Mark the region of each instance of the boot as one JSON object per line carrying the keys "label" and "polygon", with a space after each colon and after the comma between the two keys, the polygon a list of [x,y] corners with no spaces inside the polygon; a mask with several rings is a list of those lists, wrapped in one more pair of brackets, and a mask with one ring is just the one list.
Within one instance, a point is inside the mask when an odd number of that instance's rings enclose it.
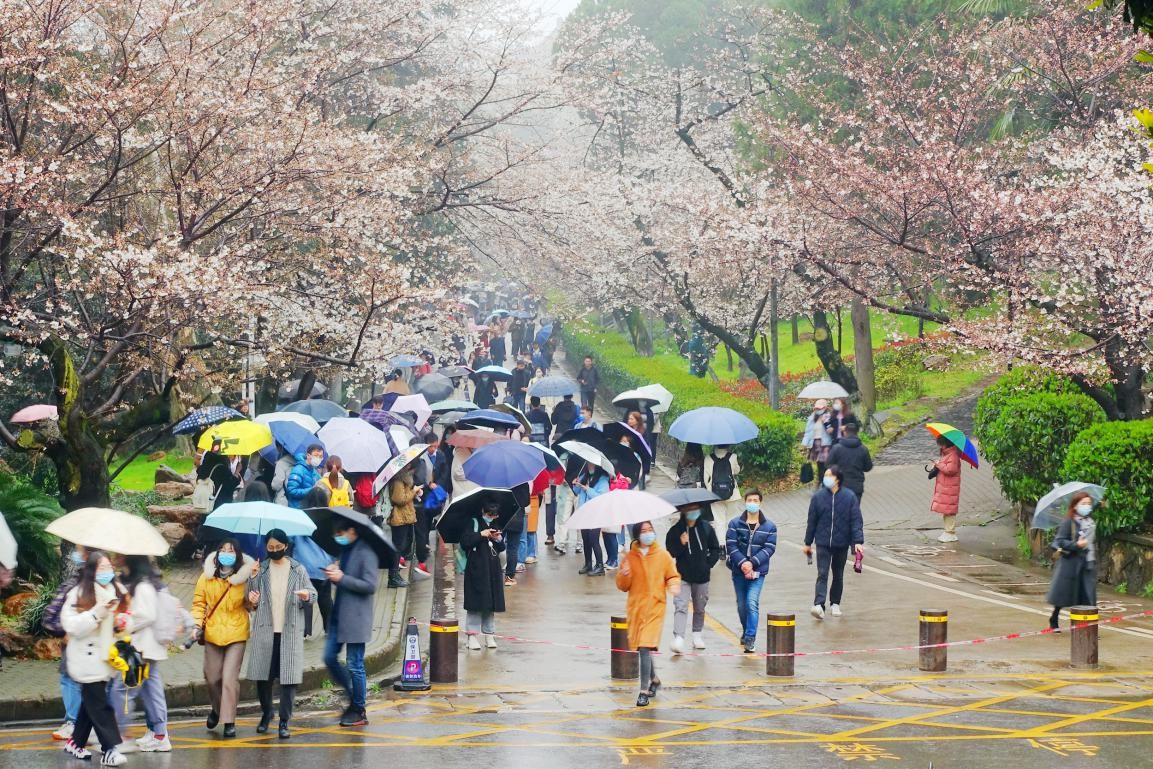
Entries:
{"label": "boot", "polygon": [[263,712],[256,728],[256,734],[263,734],[267,732],[272,718],[271,712]]}
{"label": "boot", "polygon": [[408,582],[401,577],[399,568],[389,568],[388,588],[404,588],[408,586]]}

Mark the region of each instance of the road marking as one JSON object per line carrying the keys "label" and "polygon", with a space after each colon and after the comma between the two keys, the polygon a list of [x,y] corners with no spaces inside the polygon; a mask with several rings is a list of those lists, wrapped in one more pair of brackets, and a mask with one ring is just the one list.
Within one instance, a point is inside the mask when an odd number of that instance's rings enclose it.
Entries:
{"label": "road marking", "polygon": [[886,556],[878,556],[878,559],[894,566],[903,568],[908,565],[908,564],[897,559]]}
{"label": "road marking", "polygon": [[958,583],[961,581],[952,577],[934,572],[921,572],[924,576],[928,576],[945,581],[954,583]]}

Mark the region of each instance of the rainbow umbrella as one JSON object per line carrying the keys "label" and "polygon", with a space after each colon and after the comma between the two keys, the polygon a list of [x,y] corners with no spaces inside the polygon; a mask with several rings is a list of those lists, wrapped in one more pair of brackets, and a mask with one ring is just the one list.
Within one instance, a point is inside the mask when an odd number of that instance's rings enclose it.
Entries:
{"label": "rainbow umbrella", "polygon": [[968,437],[959,429],[946,423],[934,423],[925,424],[926,429],[936,438],[943,437],[959,449],[962,458],[974,468],[980,466],[976,448]]}

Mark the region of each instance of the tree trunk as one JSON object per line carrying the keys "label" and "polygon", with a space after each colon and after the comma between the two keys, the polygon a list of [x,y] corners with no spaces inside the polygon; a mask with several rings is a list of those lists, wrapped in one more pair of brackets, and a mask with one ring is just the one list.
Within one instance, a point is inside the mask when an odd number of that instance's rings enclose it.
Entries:
{"label": "tree trunk", "polygon": [[830,379],[845,388],[848,392],[853,393],[858,391],[858,384],[852,369],[845,365],[839,352],[834,346],[826,312],[822,310],[813,310],[814,340],[818,356]]}
{"label": "tree trunk", "polygon": [[635,351],[642,356],[649,357],[653,356],[653,340],[644,316],[639,308],[634,308],[627,314],[627,320]]}
{"label": "tree trunk", "polygon": [[303,373],[294,399],[296,401],[310,399],[316,380],[316,374],[314,370],[308,369]]}
{"label": "tree trunk", "polygon": [[800,344],[799,319],[799,315],[793,315],[791,319],[791,342],[794,346]]}
{"label": "tree trunk", "polygon": [[750,370],[768,391],[769,388],[770,372],[769,366],[752,344],[745,344],[738,336],[701,315],[696,313],[692,313],[693,319],[706,331],[728,346],[737,356],[747,364]]}
{"label": "tree trunk", "polygon": [[859,411],[865,422],[876,410],[875,384],[875,370],[871,340],[871,320],[868,308],[861,298],[854,296],[851,308],[851,314],[854,336],[855,370],[861,398]]}
{"label": "tree trunk", "polygon": [[83,386],[67,343],[55,336],[49,336],[38,345],[49,361],[56,386],[55,393],[59,416],[59,439],[46,444],[45,451],[56,467],[59,483],[61,504],[67,511],[91,506],[106,507],[110,504],[109,476],[105,456],[105,448],[92,431],[87,412],[83,406]]}
{"label": "tree trunk", "polygon": [[732,372],[734,368],[734,363],[732,349],[727,345],[725,345],[725,350],[727,358],[727,371]]}

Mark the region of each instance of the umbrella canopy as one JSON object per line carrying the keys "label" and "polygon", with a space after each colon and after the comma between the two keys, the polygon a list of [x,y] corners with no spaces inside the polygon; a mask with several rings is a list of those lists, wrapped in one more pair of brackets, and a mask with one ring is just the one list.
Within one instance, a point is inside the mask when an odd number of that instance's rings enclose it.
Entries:
{"label": "umbrella canopy", "polygon": [[313,418],[317,423],[323,424],[333,418],[349,416],[347,410],[338,404],[330,400],[318,399],[311,399],[300,401],[296,401],[283,407],[282,411],[304,414]]}
{"label": "umbrella canopy", "polygon": [[1069,505],[1072,497],[1079,492],[1088,493],[1093,499],[1095,503],[1099,503],[1104,497],[1106,491],[1105,487],[1095,484],[1080,482],[1070,482],[1056,486],[1038,501],[1030,528],[1039,529],[1047,529],[1056,528],[1066,518]]}
{"label": "umbrella canopy", "polygon": [[219,441],[221,445],[220,453],[230,456],[242,456],[251,454],[273,444],[273,440],[270,428],[266,425],[246,420],[238,420],[215,424],[205,431],[198,442],[198,449],[209,450],[215,442]]}
{"label": "umbrella canopy", "polygon": [[321,440],[314,434],[294,422],[284,421],[271,422],[268,427],[272,435],[274,442],[282,448],[289,454],[294,456],[303,453],[310,444],[322,444]]}
{"label": "umbrella canopy", "polygon": [[496,320],[502,319],[511,315],[511,311],[504,309],[495,309],[486,318],[485,322],[490,323]]}
{"label": "umbrella canopy", "polygon": [[58,420],[58,410],[57,406],[45,404],[36,404],[28,406],[17,411],[9,418],[9,422],[15,424],[25,424],[45,420]]}
{"label": "umbrella canopy", "polygon": [[709,445],[731,445],[754,439],[758,436],[759,430],[749,418],[731,409],[722,407],[702,407],[687,412],[678,417],[667,431],[669,435],[681,441]]}
{"label": "umbrella canopy", "polygon": [[561,451],[577,457],[583,460],[597,465],[604,469],[611,476],[615,476],[616,468],[606,455],[598,449],[585,443],[574,441],[563,441],[557,445]]}
{"label": "umbrella canopy", "polygon": [[478,410],[479,407],[470,401],[450,399],[448,400],[443,400],[430,404],[430,408],[435,415],[452,411],[467,412]]}
{"label": "umbrella canopy", "polygon": [[936,438],[943,437],[959,449],[961,453],[961,457],[974,468],[979,467],[979,459],[975,447],[966,435],[959,429],[946,423],[931,422],[925,425],[926,429]]}
{"label": "umbrella canopy", "polygon": [[202,525],[237,534],[266,535],[271,529],[278,528],[283,529],[288,536],[310,536],[316,529],[316,524],[301,510],[266,502],[242,502],[223,504],[205,518]]}
{"label": "umbrella canopy", "polygon": [[551,471],[563,468],[563,464],[556,452],[544,444],[535,442],[530,443],[524,444],[539,450],[542,454],[546,463],[546,469]]}
{"label": "umbrella canopy", "polygon": [[710,490],[702,488],[677,488],[659,495],[660,498],[679,509],[696,507],[713,502],[720,501],[720,497]]}
{"label": "umbrella canopy", "polygon": [[289,411],[276,412],[259,415],[253,421],[260,424],[270,425],[277,422],[288,422],[293,423],[314,434],[320,429],[320,424],[313,417],[306,414]]}
{"label": "umbrella canopy", "polygon": [[471,519],[479,517],[482,507],[488,502],[495,502],[499,507],[498,517],[491,527],[503,530],[520,508],[513,492],[507,489],[498,489],[481,487],[467,492],[454,498],[437,521],[436,528],[445,542],[452,544],[459,543],[461,535],[471,528]]}
{"label": "umbrella canopy", "polygon": [[340,507],[326,507],[324,508],[311,508],[304,511],[317,526],[311,537],[329,554],[339,557],[342,548],[333,540],[333,524],[335,520],[344,519],[356,525],[359,536],[373,548],[379,560],[379,568],[387,569],[395,549],[389,534],[364,514],[350,508]]}
{"label": "umbrella canopy", "polygon": [[464,412],[460,411],[449,411],[437,415],[433,420],[433,424],[443,426],[454,425],[464,416]]}
{"label": "umbrella canopy", "polygon": [[75,510],[49,523],[44,530],[67,541],[89,548],[127,555],[163,556],[169,552],[169,545],[162,535],[144,518],[115,509],[91,507]]}
{"label": "umbrella canopy", "polygon": [[505,430],[515,429],[520,426],[520,422],[515,416],[492,409],[479,409],[465,415],[459,420],[458,424],[470,426],[489,427],[494,429]]}
{"label": "umbrella canopy", "polygon": [[[281,399],[290,399],[296,397],[301,384],[302,379],[295,379],[287,382],[278,388],[278,397]],[[327,391],[327,387],[318,382],[314,382],[307,398],[317,398],[324,395]]]}
{"label": "umbrella canopy", "polygon": [[389,365],[393,368],[412,368],[422,366],[425,362],[423,359],[414,355],[404,354],[396,356],[389,360]]}
{"label": "umbrella canopy", "polygon": [[390,441],[383,432],[362,419],[347,417],[338,417],[328,421],[319,431],[318,436],[324,444],[329,454],[340,456],[345,472],[376,472],[397,453],[394,449],[394,441]]}
{"label": "umbrella canopy", "polygon": [[419,431],[412,419],[403,414],[377,409],[369,409],[359,413],[359,418],[369,423],[383,431],[388,431],[395,427],[403,430],[415,437],[419,436]]}
{"label": "umbrella canopy", "polygon": [[448,444],[455,447],[469,448],[474,450],[486,445],[499,441],[509,440],[507,435],[480,429],[466,429],[458,429],[447,440]]}
{"label": "umbrella canopy", "polygon": [[617,490],[599,496],[582,505],[571,515],[566,524],[571,529],[590,529],[613,528],[649,521],[677,513],[677,508],[654,494],[637,490]]}
{"label": "umbrella canopy", "polygon": [[512,376],[512,372],[508,369],[502,366],[494,365],[489,365],[476,370],[476,375],[487,375],[491,380],[498,381],[508,381]]}
{"label": "umbrella canopy", "polygon": [[537,332],[535,338],[535,342],[539,345],[543,345],[548,341],[552,334],[553,330],[553,326],[551,323],[542,326]]}
{"label": "umbrella canopy", "polygon": [[396,476],[406,468],[426,453],[429,447],[424,443],[414,444],[403,450],[388,461],[374,479],[373,490],[378,493]]}
{"label": "umbrella canopy", "polygon": [[535,313],[525,310],[517,310],[512,313],[512,316],[517,319],[525,320],[532,319],[536,317]]}
{"label": "umbrella canopy", "polygon": [[18,565],[17,557],[18,546],[14,536],[11,532],[6,522],[2,513],[0,513],[0,566],[13,571]]}
{"label": "umbrella canopy", "polygon": [[655,383],[636,388],[635,392],[642,394],[647,397],[657,397],[658,403],[650,408],[655,413],[665,413],[669,408],[675,395],[661,384]]}
{"label": "umbrella canopy", "polygon": [[414,384],[414,391],[423,396],[430,402],[440,401],[449,398],[455,390],[455,386],[450,378],[438,373],[430,373],[417,378]]}
{"label": "umbrella canopy", "polygon": [[190,412],[172,428],[172,433],[178,435],[193,434],[206,427],[231,420],[241,420],[248,419],[243,414],[232,408],[220,405],[215,405],[194,410]]}
{"label": "umbrella canopy", "polygon": [[823,399],[846,398],[850,396],[845,388],[835,382],[829,381],[819,381],[811,383],[802,389],[797,398],[814,400]]}
{"label": "umbrella canopy", "polygon": [[511,440],[490,444],[477,449],[463,464],[463,471],[466,479],[481,486],[496,488],[512,488],[523,483],[530,483],[547,467],[546,462],[541,452],[529,445]]}
{"label": "umbrella canopy", "polygon": [[516,418],[523,432],[527,434],[531,432],[531,426],[525,414],[519,409],[511,405],[504,403],[500,403],[492,406],[492,410],[507,414]]}
{"label": "umbrella canopy", "polygon": [[623,422],[614,422],[603,425],[602,431],[606,438],[619,443],[621,438],[626,438],[633,450],[639,454],[643,460],[652,460],[653,456],[652,450],[642,435]]}
{"label": "umbrella canopy", "polygon": [[533,383],[528,389],[528,395],[542,397],[562,397],[566,395],[575,395],[579,389],[578,382],[566,376],[551,375],[542,378]]}
{"label": "umbrella canopy", "polygon": [[466,366],[458,365],[453,366],[447,366],[439,369],[438,373],[451,379],[455,379],[468,376],[473,373],[472,369]]}
{"label": "umbrella canopy", "polygon": [[400,414],[411,413],[415,415],[415,424],[418,429],[422,429],[427,424],[432,412],[427,399],[421,393],[411,395],[402,395],[396,398],[388,410],[394,413]]}
{"label": "umbrella canopy", "polygon": [[621,393],[613,399],[612,404],[631,410],[642,410],[646,407],[651,408],[660,404],[660,398],[653,394],[641,392],[639,388],[625,391]]}

